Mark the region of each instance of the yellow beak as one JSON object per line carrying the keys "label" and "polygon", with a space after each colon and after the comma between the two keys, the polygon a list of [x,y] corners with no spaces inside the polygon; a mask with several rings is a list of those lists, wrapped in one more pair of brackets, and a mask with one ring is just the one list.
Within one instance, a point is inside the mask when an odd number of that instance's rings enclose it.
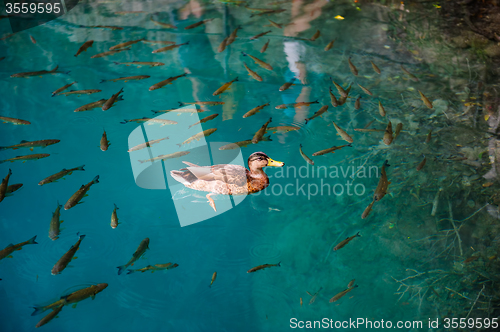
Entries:
{"label": "yellow beak", "polygon": [[273,160],[274,159],[269,158],[268,161],[268,162],[267,166],[282,167],[284,166],[284,162],[281,162]]}

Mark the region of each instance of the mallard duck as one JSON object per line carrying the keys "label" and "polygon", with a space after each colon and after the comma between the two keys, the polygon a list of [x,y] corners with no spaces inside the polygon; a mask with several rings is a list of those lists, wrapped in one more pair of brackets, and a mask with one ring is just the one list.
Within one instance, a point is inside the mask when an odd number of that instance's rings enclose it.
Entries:
{"label": "mallard duck", "polygon": [[249,156],[248,161],[249,170],[243,166],[231,164],[222,164],[210,166],[199,166],[189,162],[183,161],[188,167],[178,170],[173,170],[169,173],[177,181],[192,189],[209,192],[206,196],[212,208],[216,211],[214,200],[210,196],[215,194],[228,195],[241,195],[254,193],[265,189],[269,184],[269,179],[262,167],[270,166],[283,167],[284,163],[272,159],[262,152],[255,152]]}

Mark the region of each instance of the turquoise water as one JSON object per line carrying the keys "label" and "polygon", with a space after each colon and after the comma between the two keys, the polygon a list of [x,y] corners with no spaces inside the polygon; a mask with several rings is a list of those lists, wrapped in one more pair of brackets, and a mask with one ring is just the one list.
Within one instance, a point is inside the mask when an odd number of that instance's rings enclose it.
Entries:
{"label": "turquoise water", "polygon": [[[251,12],[241,6],[196,1],[140,2],[83,2],[61,18],[1,40],[0,115],[28,120],[30,125],[1,124],[1,146],[9,146],[24,140],[58,139],[62,142],[45,148],[0,150],[0,161],[29,153],[49,153],[50,157],[38,160],[0,164],[1,178],[13,169],[9,184],[23,183],[23,187],[1,203],[0,226],[0,248],[36,237],[37,245],[29,245],[0,262],[0,320],[1,331],[31,331],[43,316],[31,316],[33,305],[47,305],[76,289],[103,282],[110,285],[93,299],[80,302],[75,309],[65,305],[58,318],[41,328],[53,331],[88,331],[94,329],[118,331],[280,331],[290,329],[290,319],[309,321],[327,318],[339,321],[360,318],[395,322],[444,318],[428,295],[397,295],[399,284],[394,281],[412,275],[407,269],[445,269],[471,255],[470,250],[459,256],[457,249],[426,264],[422,263],[439,252],[433,246],[416,241],[452,227],[435,221],[449,216],[446,201],[442,200],[436,216],[431,216],[432,203],[440,186],[447,189],[442,195],[455,206],[454,220],[466,218],[485,203],[470,187],[465,201],[453,200],[453,193],[465,190],[452,184],[461,168],[440,161],[441,155],[455,153],[448,142],[461,145],[475,137],[457,138],[461,128],[451,128],[446,113],[460,114],[460,98],[451,83],[469,77],[465,61],[453,73],[425,61],[426,54],[411,53],[393,38],[396,5],[358,4],[351,1],[322,1],[285,3],[275,7],[288,10],[268,17],[279,23],[295,22],[282,30],[267,25],[266,16],[249,18]],[[155,138],[170,137],[151,148],[151,156],[202,146],[204,140],[179,148],[173,145],[202,130],[217,128],[216,132],[204,139],[211,144],[248,140],[272,116],[271,126],[298,126],[298,131],[270,133],[272,140],[241,148],[242,161],[258,150],[285,164],[285,168],[265,168],[272,184],[263,193],[251,195],[223,213],[215,214],[202,193],[191,190],[149,189],[137,185],[133,167],[140,165],[126,152],[131,146],[129,136],[135,130],[154,130]],[[151,111],[178,108],[178,102],[223,101],[223,106],[202,106],[201,118],[216,113],[220,116],[188,131],[158,125],[120,124],[122,120],[155,116]],[[64,204],[81,185],[89,183],[97,174],[99,178],[79,205],[61,213],[63,231],[55,242],[48,238],[49,223],[58,203]],[[145,237],[150,238],[149,251],[130,268],[172,262],[180,265],[172,270],[118,275],[116,267],[125,264]],[[89,58],[121,42],[143,38],[190,44],[168,52],[151,54],[160,45],[138,42],[128,51],[101,58]],[[382,143],[383,132],[365,133],[353,131],[374,121],[370,128],[385,129],[388,120],[377,111],[381,100],[394,127],[402,121],[404,131],[389,147]],[[298,152],[300,143],[306,155],[332,146],[347,144],[337,136],[332,120],[354,137],[353,146],[314,159],[315,165],[310,167]],[[380,176],[380,167],[388,158],[389,191],[365,220],[359,217],[371,201]],[[70,266],[61,275],[51,275],[52,266],[77,240],[77,232],[86,236]],[[123,87],[123,100],[104,113],[100,108],[84,112],[72,112],[84,104],[110,97]],[[352,91],[345,105],[333,108],[328,93],[329,86],[339,96],[329,77]],[[70,89],[102,89],[94,95],[50,97],[53,90],[77,80]],[[163,161],[164,173],[184,167],[183,160],[197,163],[205,159],[192,152],[189,156]],[[76,171],[55,183],[39,186],[38,182],[62,169],[85,165],[85,171]],[[27,78],[9,78],[12,74],[53,68],[57,65],[65,73]],[[176,210],[177,204],[202,220],[182,228]],[[223,53],[216,53],[220,42],[239,25],[238,38]],[[188,75],[159,90],[147,91],[151,85],[187,71]],[[129,61],[161,61],[166,65],[149,68],[114,64]],[[359,287],[332,304],[329,299],[346,288],[352,278]],[[136,75],[149,75],[148,80],[98,83],[102,80]],[[197,121],[196,115],[174,113],[169,118],[188,125]],[[310,107],[275,109],[278,104],[319,100]],[[272,72],[260,67],[240,52],[251,54],[274,66]],[[339,251],[331,251],[334,245],[360,231],[360,236]],[[240,79],[220,96],[211,96],[215,90],[236,77]],[[328,112],[306,124],[305,120],[323,105],[329,105]],[[269,102],[270,106],[249,118],[241,118],[248,110]],[[156,20],[175,24],[179,29],[164,29],[150,21],[151,13]],[[416,90],[424,92],[434,104],[432,111],[424,106]],[[104,129],[111,144],[104,153],[98,146]],[[93,46],[75,58],[76,51],[86,40],[94,40]],[[115,203],[120,223],[115,230],[109,225]],[[215,19],[191,31],[182,28],[206,18]],[[242,62],[263,77],[263,83],[250,78]],[[254,266],[280,263],[280,267],[247,273]],[[429,130],[443,133],[427,145],[423,143]],[[79,26],[116,25],[124,30],[85,28]],[[400,68],[400,64],[419,78],[419,82],[410,81]],[[295,77],[295,85],[283,92],[277,91],[281,85]],[[472,303],[464,301],[451,309],[459,314]],[[349,56],[359,71],[359,76],[352,75],[347,62]],[[428,165],[417,174],[415,168],[425,154]],[[446,304],[450,295],[441,284],[441,304]],[[253,41],[248,38],[269,29],[272,33]],[[164,176],[150,181],[165,188]],[[9,33],[9,22],[0,20],[2,31]],[[308,40],[318,28],[322,35],[315,41]],[[269,38],[269,47],[263,55],[258,51]],[[359,166],[365,167],[364,175],[352,176]],[[251,2],[250,7],[267,7],[266,2]],[[309,305],[310,295],[321,289],[314,303]],[[356,84],[367,87],[375,96],[368,96]],[[361,95],[361,110],[355,110],[354,101]],[[374,73],[370,61],[375,62],[383,74]],[[330,51],[323,49],[333,39],[335,43]],[[120,15],[116,11],[145,11]],[[209,289],[213,271],[218,277]],[[214,197],[217,206],[225,206],[221,199]]]}

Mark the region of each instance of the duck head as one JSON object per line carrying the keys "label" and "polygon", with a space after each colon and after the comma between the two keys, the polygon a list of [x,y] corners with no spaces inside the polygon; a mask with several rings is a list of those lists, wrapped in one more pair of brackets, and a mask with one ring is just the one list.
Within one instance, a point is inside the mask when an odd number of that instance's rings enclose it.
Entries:
{"label": "duck head", "polygon": [[248,159],[248,165],[251,172],[257,172],[262,170],[262,168],[267,166],[282,167],[284,166],[284,162],[275,161],[262,152],[256,152],[252,154],[251,154]]}

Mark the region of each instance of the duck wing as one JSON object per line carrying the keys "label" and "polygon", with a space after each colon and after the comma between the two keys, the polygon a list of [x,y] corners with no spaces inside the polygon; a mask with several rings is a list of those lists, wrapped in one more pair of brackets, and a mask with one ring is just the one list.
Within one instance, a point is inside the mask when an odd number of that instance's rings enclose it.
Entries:
{"label": "duck wing", "polygon": [[247,181],[247,171],[245,167],[238,165],[224,164],[217,165],[202,167],[199,166],[195,167],[187,167],[188,170],[199,179],[205,181],[221,181],[228,184],[232,184],[240,186],[246,185]]}

